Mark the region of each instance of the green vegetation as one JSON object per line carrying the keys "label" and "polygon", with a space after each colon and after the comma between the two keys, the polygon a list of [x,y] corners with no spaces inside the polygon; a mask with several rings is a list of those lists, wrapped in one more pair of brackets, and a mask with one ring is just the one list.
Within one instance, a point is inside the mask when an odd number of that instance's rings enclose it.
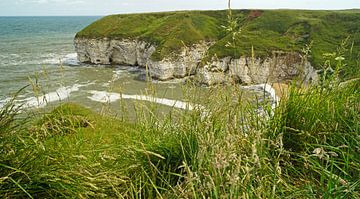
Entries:
{"label": "green vegetation", "polygon": [[244,55],[251,56],[251,50],[253,46],[257,57],[271,56],[274,50],[302,52],[304,47],[312,42],[312,50],[310,54],[310,59],[317,68],[321,68],[324,62],[323,54],[334,51],[344,39],[348,38],[349,48],[347,55],[351,57],[348,64],[359,68],[360,44],[360,10],[333,11],[276,10],[262,10],[258,11],[242,10],[232,10],[232,17],[237,20],[237,27],[232,27],[239,30],[241,34],[234,35],[222,26],[228,26],[228,13],[225,9],[221,11],[188,11],[159,13],[114,15],[105,17],[97,21],[78,33],[76,37],[99,38],[135,38],[147,41],[158,45],[157,52],[152,56],[156,60],[174,54],[185,45],[189,46],[200,41],[211,41],[216,43],[209,50],[209,57],[216,55],[220,58],[228,56],[237,57]]}
{"label": "green vegetation", "polygon": [[[80,106],[73,104],[63,104],[51,112],[27,125],[27,129],[14,129],[1,137],[0,188],[0,195],[12,198],[22,198],[27,196],[35,198],[62,197],[70,198],[77,197],[112,197],[117,198],[123,196],[130,198],[142,197],[151,198],[164,191],[159,187],[168,188],[183,180],[184,169],[180,168],[183,162],[190,162],[195,155],[197,144],[191,134],[183,134],[177,131],[163,131],[153,128],[145,128],[140,125],[131,124],[109,117],[100,115]],[[8,129],[8,125],[1,124],[3,128]],[[8,112],[11,116],[14,112]]]}
{"label": "green vegetation", "polygon": [[193,86],[187,84],[185,96],[191,101],[201,102],[209,112],[203,110],[187,111],[175,111],[160,119],[152,111],[155,107],[137,106],[137,118],[132,122],[98,114],[75,104],[64,104],[45,114],[21,113],[31,119],[27,122],[18,115],[16,107],[11,102],[1,110],[0,125],[1,132],[0,143],[0,195],[6,198],[139,198],[360,198],[360,192],[360,90],[360,80],[356,79],[347,83],[340,83],[336,77],[323,78],[320,85],[303,88],[291,85],[288,97],[282,101],[272,114],[269,106],[262,104],[269,109],[268,116],[257,114],[254,110],[259,104],[244,102],[240,86],[232,85],[225,89],[221,86],[212,88],[201,96],[197,95]]}
{"label": "green vegetation", "polygon": [[[326,54],[323,72],[317,85],[301,85],[297,82],[290,84],[288,92],[273,111],[269,102],[261,99],[246,101],[240,85],[219,85],[199,94],[198,89],[190,83],[184,86],[183,92],[184,100],[206,107],[191,111],[171,110],[167,115],[160,117],[156,114],[158,107],[150,103],[135,104],[135,118],[127,119],[127,107],[122,107],[120,118],[97,113],[75,104],[63,104],[51,111],[39,114],[34,111],[26,112],[13,99],[0,109],[0,195],[6,198],[217,198],[360,198],[360,79],[356,78],[346,82],[340,77],[345,73],[358,72],[351,75],[359,78],[359,70],[348,64],[358,62],[359,57],[353,56],[356,51],[355,40],[350,38],[344,41],[340,38],[333,38],[333,32],[311,31],[314,27],[327,29],[327,23],[336,23],[335,18],[347,16],[352,19],[357,11],[281,11],[233,11],[233,17],[240,20],[228,31],[209,26],[205,21],[220,22],[217,18],[226,19],[226,11],[157,13],[145,15],[124,15],[107,17],[92,25],[78,35],[87,33],[95,37],[103,35],[118,37],[139,37],[157,42],[169,42],[161,48],[163,54],[176,46],[179,38],[186,40],[183,44],[187,45],[200,40],[217,38],[217,42],[210,51],[221,56],[245,52],[240,46],[246,43],[260,49],[258,55],[271,49],[297,50],[321,33],[317,41],[313,39],[312,60],[317,51],[316,42],[324,40],[322,45],[329,47],[339,41],[341,46]],[[114,19],[133,24],[133,31],[109,23]],[[195,24],[202,29],[194,28],[194,35],[185,33],[184,27]],[[178,26],[167,26],[165,18],[177,21]],[[241,24],[241,34],[233,36],[237,24]],[[220,49],[221,43],[226,44],[228,39],[231,47]],[[162,34],[166,34],[174,40],[163,41]],[[171,37],[172,31],[164,31],[170,29],[178,33],[180,37]],[[156,93],[150,82],[149,91]],[[104,26],[94,30],[91,26]],[[141,27],[143,23],[148,23],[148,27]],[[286,41],[291,37],[293,43]],[[163,22],[155,24],[153,20]],[[347,26],[345,22],[338,25]],[[200,30],[208,33],[203,35]],[[109,21],[107,25],[102,20]]]}
{"label": "green vegetation", "polygon": [[360,188],[359,183],[360,175],[360,157],[359,153],[360,139],[360,91],[359,93],[360,80],[351,83],[345,87],[341,86],[336,86],[324,89],[324,87],[313,87],[304,91],[296,88],[291,88],[289,96],[286,102],[282,103],[271,123],[272,128],[267,134],[269,139],[274,141],[282,138],[282,143],[278,143],[272,146],[272,157],[278,157],[280,160],[281,175],[284,181],[294,181],[291,185],[296,187],[297,191],[291,193],[295,198],[302,197],[311,198],[315,195],[325,198],[356,198],[360,197]]}

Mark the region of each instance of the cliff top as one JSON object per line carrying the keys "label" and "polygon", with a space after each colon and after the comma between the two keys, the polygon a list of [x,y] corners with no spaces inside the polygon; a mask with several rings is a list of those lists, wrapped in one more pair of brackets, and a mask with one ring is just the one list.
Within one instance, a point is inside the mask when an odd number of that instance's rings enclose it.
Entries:
{"label": "cliff top", "polygon": [[351,52],[359,61],[360,41],[360,10],[324,11],[282,10],[232,10],[232,16],[236,23],[231,26],[241,32],[235,35],[229,31],[228,10],[219,11],[188,11],[153,13],[113,15],[104,17],[85,28],[76,35],[77,38],[135,38],[147,41],[157,45],[157,52],[153,55],[153,59],[160,59],[180,50],[184,45],[188,46],[203,41],[211,41],[215,43],[209,50],[209,56],[226,57],[226,56],[239,57],[245,55],[249,56],[253,55],[252,48],[256,57],[269,56],[274,50],[300,52],[308,44],[313,42],[310,55],[310,59],[317,68],[323,63],[323,54],[334,52],[344,39],[349,38]]}

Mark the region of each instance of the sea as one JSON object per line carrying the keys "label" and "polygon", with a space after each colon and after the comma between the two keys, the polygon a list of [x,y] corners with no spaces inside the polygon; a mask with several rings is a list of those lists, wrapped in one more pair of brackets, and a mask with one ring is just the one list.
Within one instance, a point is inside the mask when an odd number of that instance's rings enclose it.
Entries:
{"label": "sea", "polygon": [[156,99],[150,97],[152,90],[144,79],[146,75],[144,69],[130,66],[116,66],[88,65],[79,63],[73,42],[76,33],[101,17],[93,16],[80,17],[0,17],[0,108],[10,101],[16,96],[15,102],[28,109],[35,109],[66,102],[74,102],[90,108],[99,110],[105,104],[119,104],[120,99],[126,99],[132,101],[154,101],[159,104],[181,108],[189,107],[186,102],[182,102],[181,84],[175,81],[156,83]]}

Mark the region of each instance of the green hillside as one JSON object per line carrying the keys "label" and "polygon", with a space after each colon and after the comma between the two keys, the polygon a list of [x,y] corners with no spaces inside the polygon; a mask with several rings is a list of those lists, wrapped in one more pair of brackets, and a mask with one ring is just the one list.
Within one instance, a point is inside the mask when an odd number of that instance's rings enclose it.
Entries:
{"label": "green hillside", "polygon": [[[255,56],[260,57],[268,56],[275,50],[300,52],[308,44],[312,42],[310,59],[317,69],[324,63],[323,54],[334,52],[340,45],[342,41],[349,37],[346,55],[350,55],[348,60],[350,65],[358,67],[359,54],[360,50],[360,10],[330,11],[279,10],[263,10],[259,11],[243,10],[232,10],[233,17],[237,22],[236,30],[242,30],[234,38],[231,31],[225,29],[229,26],[228,19],[228,11],[222,10],[220,11],[187,11],[158,13],[113,15],[102,18],[79,32],[75,37],[98,38],[104,37],[113,38],[136,38],[150,42],[158,45],[157,52],[153,55],[153,59],[160,59],[176,52],[185,45],[190,45],[203,40],[216,42],[209,50],[210,57],[216,54],[219,58],[228,56],[237,57],[244,55],[251,55],[251,50],[254,46]],[[231,46],[227,43],[236,44]]]}

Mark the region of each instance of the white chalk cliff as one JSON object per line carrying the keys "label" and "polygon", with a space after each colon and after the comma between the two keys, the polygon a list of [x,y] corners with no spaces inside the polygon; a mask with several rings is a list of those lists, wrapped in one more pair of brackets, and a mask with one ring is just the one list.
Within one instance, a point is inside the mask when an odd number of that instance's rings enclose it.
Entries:
{"label": "white chalk cliff", "polygon": [[219,58],[214,57],[208,61],[204,63],[204,58],[212,44],[208,42],[204,42],[188,47],[184,47],[179,54],[166,57],[161,60],[156,60],[152,59],[152,55],[156,50],[156,46],[150,43],[134,39],[114,39],[104,38],[100,39],[80,38],[75,38],[74,42],[79,61],[84,63],[101,64],[115,64],[148,67],[152,77],[161,80],[166,80],[174,78],[182,78],[188,76],[194,76],[196,80],[203,84],[210,85],[229,82],[236,82],[244,84],[255,84],[286,81],[291,79],[298,78],[307,82],[317,81],[318,77],[316,72],[309,62],[303,59],[299,53],[289,52],[273,52],[272,56],[264,58],[241,57],[236,59],[231,57]]}

